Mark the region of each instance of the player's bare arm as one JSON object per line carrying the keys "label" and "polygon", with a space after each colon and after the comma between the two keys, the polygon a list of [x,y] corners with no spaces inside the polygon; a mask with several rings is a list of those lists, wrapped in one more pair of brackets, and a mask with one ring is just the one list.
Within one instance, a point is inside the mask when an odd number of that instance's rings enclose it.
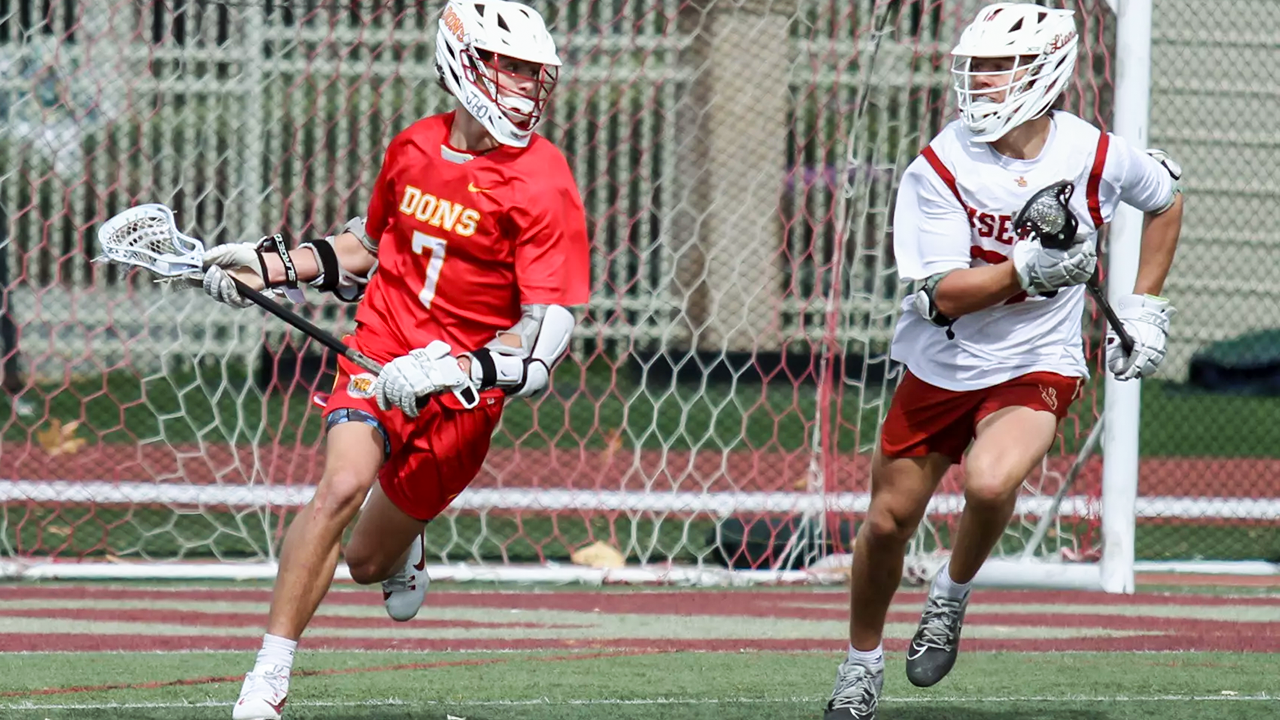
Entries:
{"label": "player's bare arm", "polygon": [[1002,304],[1020,293],[1034,296],[1051,293],[1061,288],[1084,282],[1092,275],[1097,262],[1096,247],[1093,237],[1084,237],[1065,249],[1046,248],[1036,239],[1024,239],[1015,244],[1010,260],[989,265],[940,271],[925,279],[923,286],[916,296],[916,309],[927,319],[939,326],[949,327],[957,318]]}
{"label": "player's bare arm", "polygon": [[948,326],[959,317],[999,305],[1019,294],[1038,295],[1083,282],[1092,275],[1097,259],[1095,244],[1092,239],[1086,239],[1065,250],[1046,249],[1035,241],[1021,241],[1015,247],[1011,260],[991,265],[940,272],[926,279],[923,287],[916,295],[916,309],[927,319],[940,326]]}
{"label": "player's bare arm", "polygon": [[1134,294],[1160,296],[1163,290],[1163,286],[1173,262],[1182,224],[1183,208],[1183,194],[1177,193],[1171,207],[1161,212],[1147,212],[1144,216],[1144,227],[1138,273],[1134,288]]}
{"label": "player's bare arm", "polygon": [[1013,263],[1007,262],[1000,264],[955,270],[938,279],[934,295],[934,302],[939,312],[950,318],[956,318],[1000,304],[1022,291],[1020,280]]}
{"label": "player's bare arm", "polygon": [[[1138,272],[1132,293],[1122,296],[1116,306],[1116,313],[1134,343],[1132,352],[1126,352],[1114,329],[1108,332],[1106,343],[1107,366],[1117,380],[1124,381],[1148,377],[1155,373],[1166,355],[1167,336],[1176,310],[1169,300],[1160,295],[1175,254],[1182,223],[1183,197],[1177,185],[1183,173],[1178,163],[1161,150],[1147,149],[1146,156],[1130,162],[1130,167],[1138,167],[1143,178],[1135,182],[1138,187],[1155,187],[1166,194],[1167,200],[1155,206],[1148,204],[1154,200],[1149,193],[1139,193],[1136,201],[1145,211]],[[1163,184],[1148,182],[1154,177],[1158,177]]]}

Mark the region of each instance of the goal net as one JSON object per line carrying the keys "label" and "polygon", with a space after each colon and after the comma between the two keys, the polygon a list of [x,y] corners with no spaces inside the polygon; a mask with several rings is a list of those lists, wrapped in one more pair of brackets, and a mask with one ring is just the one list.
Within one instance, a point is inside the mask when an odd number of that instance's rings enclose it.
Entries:
{"label": "goal net", "polygon": [[[890,215],[898,174],[954,113],[947,53],[980,2],[709,2],[569,0],[533,3],[546,13],[567,63],[544,132],[565,150],[582,190],[592,241],[592,300],[548,396],[509,404],[481,477],[427,530],[435,577],[726,582],[822,578],[838,568],[868,501],[868,458],[896,379],[886,353],[902,293],[891,262]],[[12,2],[0,9],[0,137],[4,382],[0,411],[0,564],[16,576],[270,576],[289,517],[312,493],[321,469],[321,412],[310,398],[332,384],[334,357],[256,310],[237,311],[92,261],[96,225],[130,204],[159,201],[175,208],[180,229],[212,243],[250,240],[281,230],[297,238],[324,234],[363,210],[386,142],[413,120],[453,105],[434,82],[435,2],[141,2]],[[1065,422],[1052,455],[1028,478],[998,555],[1009,560],[1096,563],[1100,554],[1101,459],[1084,448],[1103,406],[1096,381]],[[1245,537],[1268,518],[1261,482],[1222,498],[1204,478],[1164,469],[1156,493],[1139,501],[1139,559],[1203,559],[1194,533],[1212,530],[1220,560],[1262,557]],[[1105,128],[1111,120],[1115,22],[1104,0],[1068,0],[1082,28],[1082,59],[1064,106]],[[964,500],[955,472],[943,483],[914,545],[912,569],[923,574],[944,554]],[[351,327],[351,310],[313,296],[303,313],[335,333]],[[1098,377],[1103,324],[1091,307],[1085,344]]]}

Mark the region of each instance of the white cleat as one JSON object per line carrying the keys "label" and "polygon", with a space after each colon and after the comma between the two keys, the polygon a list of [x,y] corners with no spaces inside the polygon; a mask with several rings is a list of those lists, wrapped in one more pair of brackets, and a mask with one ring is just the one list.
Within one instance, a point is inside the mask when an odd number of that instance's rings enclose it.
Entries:
{"label": "white cleat", "polygon": [[838,667],[836,684],[823,716],[823,720],[876,720],[878,704],[883,687],[884,677],[883,663],[874,666],[858,663],[847,659]]}
{"label": "white cleat", "polygon": [[412,545],[408,556],[402,568],[395,574],[382,583],[384,605],[388,614],[393,620],[404,622],[413,619],[423,603],[430,580],[425,570],[425,539],[421,534]]}
{"label": "white cleat", "polygon": [[277,666],[267,666],[261,669],[256,668],[246,675],[239,698],[234,707],[232,716],[233,720],[280,720],[285,705],[288,692],[289,676],[287,668]]}

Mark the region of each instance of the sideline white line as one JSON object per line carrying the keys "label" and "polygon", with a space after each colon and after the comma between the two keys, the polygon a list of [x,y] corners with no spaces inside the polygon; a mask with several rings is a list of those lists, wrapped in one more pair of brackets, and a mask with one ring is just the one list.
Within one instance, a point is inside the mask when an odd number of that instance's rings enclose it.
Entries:
{"label": "sideline white line", "polygon": [[[598,699],[562,699],[538,698],[519,700],[475,701],[410,701],[393,698],[352,702],[291,701],[289,706],[334,707],[392,706],[409,707],[451,707],[460,709],[470,707],[581,706],[711,705],[737,705],[797,703],[821,703],[827,701],[827,696],[797,697],[678,698]],[[1176,702],[1280,702],[1280,695],[1161,695],[1139,696],[1087,696],[1083,695],[983,697],[978,696],[888,697],[880,699],[883,704],[966,703],[996,703],[1000,704],[1066,702],[1119,703]],[[87,710],[110,709],[161,709],[191,707],[230,707],[232,702],[205,702],[195,703],[111,703],[45,704],[25,703],[0,706],[3,710]]]}

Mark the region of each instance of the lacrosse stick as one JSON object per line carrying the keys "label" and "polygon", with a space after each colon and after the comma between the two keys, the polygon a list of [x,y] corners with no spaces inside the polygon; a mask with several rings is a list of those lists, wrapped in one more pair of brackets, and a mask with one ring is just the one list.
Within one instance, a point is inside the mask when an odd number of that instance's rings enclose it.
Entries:
{"label": "lacrosse stick", "polygon": [[[1043,247],[1058,250],[1066,250],[1074,243],[1078,226],[1078,221],[1067,205],[1074,190],[1074,184],[1069,181],[1063,180],[1036,192],[1021,209],[1014,221],[1014,229],[1021,235],[1028,234],[1039,239]],[[1134,341],[1107,300],[1100,286],[1097,268],[1085,284],[1087,289],[1101,309],[1127,354],[1133,354]],[[1051,291],[1045,297],[1053,297],[1057,291]]]}
{"label": "lacrosse stick", "polygon": [[[109,219],[99,228],[98,237],[103,255],[98,259],[143,268],[162,278],[175,279],[186,278],[203,273],[204,246],[201,241],[178,231],[172,211],[162,204],[146,204],[131,208]],[[370,373],[381,374],[382,365],[260,292],[229,275],[241,295],[326,347],[340,354],[354,364]],[[478,396],[472,387],[453,388],[454,393],[467,408],[478,404]],[[427,397],[419,399],[419,407],[426,403]]]}

